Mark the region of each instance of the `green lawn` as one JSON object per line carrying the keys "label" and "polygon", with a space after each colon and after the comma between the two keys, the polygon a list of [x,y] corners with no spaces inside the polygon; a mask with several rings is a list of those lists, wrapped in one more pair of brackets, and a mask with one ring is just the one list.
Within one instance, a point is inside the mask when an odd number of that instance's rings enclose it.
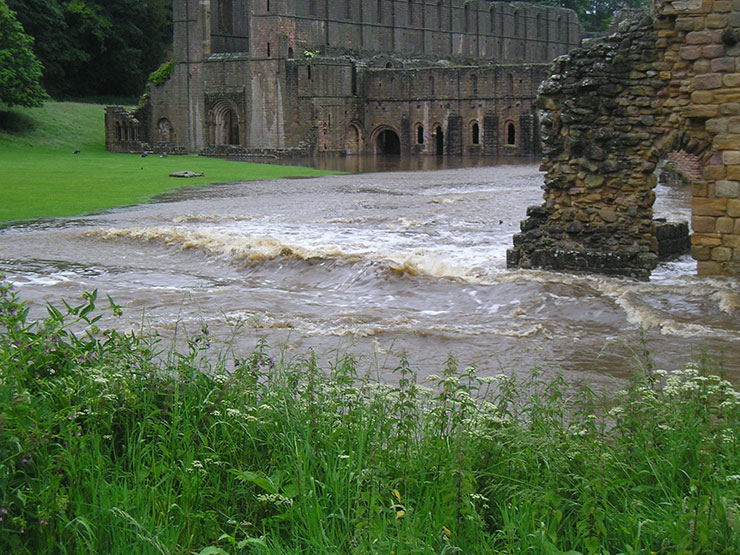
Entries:
{"label": "green lawn", "polygon": [[[49,102],[40,108],[29,109],[16,107],[10,110],[0,105],[0,221],[70,216],[91,213],[119,206],[145,202],[154,196],[178,187],[235,181],[318,175],[326,173],[309,168],[246,163],[194,156],[171,156],[164,159],[154,155],[143,158],[138,155],[109,153],[104,150],[104,105],[67,102]],[[178,179],[169,177],[170,172],[188,170],[205,173],[203,178]],[[79,148],[80,154],[73,154]]]}

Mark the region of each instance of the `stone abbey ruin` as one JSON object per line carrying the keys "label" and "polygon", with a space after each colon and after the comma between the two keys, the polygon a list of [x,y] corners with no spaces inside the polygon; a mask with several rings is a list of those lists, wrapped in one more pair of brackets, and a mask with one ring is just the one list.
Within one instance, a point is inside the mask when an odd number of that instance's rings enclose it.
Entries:
{"label": "stone abbey ruin", "polygon": [[582,29],[573,11],[518,3],[453,0],[258,0],[174,0],[174,72],[163,85],[151,86],[145,102],[131,114],[118,106],[106,109],[106,146],[112,151],[137,152],[147,150],[225,155],[341,153],[530,155],[543,153],[542,169],[546,171],[543,205],[530,207],[506,259],[508,266],[591,272],[648,277],[660,255],[680,250],[688,239],[688,228],[653,221],[657,165],[667,157],[690,179],[692,192],[691,249],[699,274],[740,274],[740,0],[653,0],[650,13],[632,14],[603,37],[581,41]]}
{"label": "stone abbey ruin", "polygon": [[146,102],[131,114],[120,107],[109,107],[106,116],[106,145],[109,150],[127,152],[148,150],[234,156],[331,153],[532,155],[541,152],[535,99],[537,87],[547,74],[550,61],[581,43],[582,27],[571,10],[519,3],[454,0],[173,0],[174,72],[164,84],[150,86]]}
{"label": "stone abbey ruin", "polygon": [[507,258],[510,266],[589,271],[647,277],[655,266],[664,230],[653,219],[653,209],[656,165],[667,156],[683,165],[692,187],[691,250],[700,275],[717,274],[740,275],[740,33],[740,0],[654,0],[649,13],[621,22],[613,33],[602,38],[585,40],[583,46],[554,61],[551,76],[541,85],[539,99],[544,147],[542,169],[546,170],[544,204],[530,208]]}

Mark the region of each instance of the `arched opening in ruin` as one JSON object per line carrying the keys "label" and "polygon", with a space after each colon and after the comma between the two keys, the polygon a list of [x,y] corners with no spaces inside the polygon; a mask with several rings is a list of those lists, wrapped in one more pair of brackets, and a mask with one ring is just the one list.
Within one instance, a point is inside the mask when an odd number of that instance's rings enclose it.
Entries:
{"label": "arched opening in ruin", "polygon": [[434,132],[435,140],[435,154],[439,156],[444,155],[444,133],[441,126],[437,125]]}
{"label": "arched opening in ruin", "polygon": [[294,51],[293,47],[289,47],[288,50],[288,58],[290,59],[294,59]]}
{"label": "arched opening in ruin", "polygon": [[396,132],[389,128],[386,128],[377,133],[375,143],[375,153],[385,155],[400,155],[401,151],[400,139]]}
{"label": "arched opening in ruin", "polygon": [[473,145],[477,145],[480,144],[480,128],[478,123],[477,122],[473,122],[471,128],[471,140]]}
{"label": "arched opening in ruin", "polygon": [[158,142],[169,143],[174,142],[174,136],[173,129],[172,125],[170,121],[167,117],[163,117],[158,121],[157,126],[157,138]]}
{"label": "arched opening in ruin", "polygon": [[115,122],[115,128],[116,140],[120,142],[121,141],[123,140],[123,136],[121,124],[119,122]]}
{"label": "arched opening in ruin", "polygon": [[424,128],[423,126],[419,124],[416,129],[416,136],[417,138],[416,143],[420,145],[424,143]]}
{"label": "arched opening in ruin", "polygon": [[354,155],[360,153],[363,149],[364,135],[361,124],[357,122],[353,122],[347,128],[345,136],[345,153],[348,155]]}
{"label": "arched opening in ruin", "polygon": [[236,108],[231,102],[225,101],[220,101],[212,108],[209,120],[209,133],[210,143],[216,145],[240,145],[240,127],[238,115]]}
{"label": "arched opening in ruin", "polygon": [[512,122],[508,122],[506,125],[506,144],[509,146],[516,146],[516,125]]}

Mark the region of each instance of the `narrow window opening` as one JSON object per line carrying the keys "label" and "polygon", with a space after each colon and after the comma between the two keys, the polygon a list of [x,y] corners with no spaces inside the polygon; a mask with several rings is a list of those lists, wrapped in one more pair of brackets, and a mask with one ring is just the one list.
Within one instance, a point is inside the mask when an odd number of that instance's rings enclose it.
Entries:
{"label": "narrow window opening", "polygon": [[288,58],[290,59],[294,59],[294,49],[291,47],[289,47],[288,52]]}
{"label": "narrow window opening", "polygon": [[472,83],[472,94],[475,96],[479,95],[478,94],[478,82],[477,77],[476,75],[472,75],[471,79]]}
{"label": "narrow window opening", "polygon": [[472,124],[472,142],[474,145],[478,145],[480,141],[480,137],[479,126],[477,122]]}
{"label": "narrow window opening", "polygon": [[444,154],[444,133],[441,127],[437,126],[435,133],[436,144],[435,153],[440,156]]}
{"label": "narrow window opening", "polygon": [[271,55],[271,46],[269,42],[267,44],[267,50],[266,48],[267,53],[267,57],[270,57]]}
{"label": "narrow window opening", "polygon": [[507,144],[510,145],[515,145],[516,143],[516,129],[513,123],[509,123],[507,127]]}
{"label": "narrow window opening", "polygon": [[377,18],[377,22],[381,24],[383,17],[383,0],[377,0],[376,12]]}
{"label": "narrow window opening", "polygon": [[270,0],[266,0],[266,11],[269,12],[271,11],[270,4]]}
{"label": "narrow window opening", "polygon": [[435,86],[434,77],[432,76],[429,77],[430,94],[433,96],[435,95]]}
{"label": "narrow window opening", "polygon": [[409,0],[408,3],[408,25],[411,26],[413,25],[413,0]]}
{"label": "narrow window opening", "polygon": [[417,128],[417,144],[423,144],[424,142],[424,130],[423,126],[419,125]]}

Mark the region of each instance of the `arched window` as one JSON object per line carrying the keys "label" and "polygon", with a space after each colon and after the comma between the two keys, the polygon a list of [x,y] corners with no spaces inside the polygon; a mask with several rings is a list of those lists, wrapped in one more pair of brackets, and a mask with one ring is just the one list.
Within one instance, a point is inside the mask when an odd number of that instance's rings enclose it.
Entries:
{"label": "arched window", "polygon": [[351,0],[345,0],[345,19],[351,19],[352,16],[351,11]]}
{"label": "arched window", "polygon": [[307,79],[310,81],[312,78],[312,69],[310,65],[308,66],[307,67]]}
{"label": "arched window", "polygon": [[440,29],[444,29],[443,20],[442,5],[442,1],[440,0],[437,3],[437,27]]}
{"label": "arched window", "polygon": [[480,143],[480,135],[479,124],[475,121],[472,125],[472,144],[477,145]]}
{"label": "arched window", "polygon": [[431,76],[429,78],[429,85],[430,93],[433,97],[435,94],[435,85],[434,78],[435,77]]}
{"label": "arched window", "polygon": [[514,92],[514,79],[513,74],[509,73],[507,74],[507,78],[508,94],[513,96]]}
{"label": "arched window", "polygon": [[518,10],[515,10],[513,15],[514,23],[514,36],[518,37],[520,34],[520,15]]}
{"label": "arched window", "polygon": [[414,24],[413,9],[413,0],[408,0],[408,25],[411,26]]}
{"label": "arched window", "polygon": [[470,11],[469,9],[469,5],[466,3],[464,7],[464,32],[468,33],[469,29],[469,15]]}
{"label": "arched window", "polygon": [[494,7],[490,7],[489,10],[489,30],[490,34],[495,34],[495,18],[494,14],[495,12]]}
{"label": "arched window", "polygon": [[269,12],[271,11],[270,4],[270,0],[266,0],[266,12],[270,13]]}
{"label": "arched window", "polygon": [[424,142],[424,129],[422,125],[418,125],[417,128],[417,144],[423,144]]}
{"label": "arched window", "polygon": [[267,57],[270,57],[271,55],[271,46],[269,42],[267,44],[266,51]]}
{"label": "arched window", "polygon": [[474,73],[471,77],[472,93],[475,96],[479,95],[478,94],[478,81],[477,77]]}
{"label": "arched window", "polygon": [[289,47],[288,50],[288,58],[290,59],[294,59],[294,51],[293,47]]}
{"label": "arched window", "polygon": [[377,23],[381,23],[383,19],[383,0],[377,0],[376,12],[377,18]]}
{"label": "arched window", "polygon": [[507,145],[516,145],[516,130],[515,126],[513,122],[509,122],[506,129],[507,139]]}

